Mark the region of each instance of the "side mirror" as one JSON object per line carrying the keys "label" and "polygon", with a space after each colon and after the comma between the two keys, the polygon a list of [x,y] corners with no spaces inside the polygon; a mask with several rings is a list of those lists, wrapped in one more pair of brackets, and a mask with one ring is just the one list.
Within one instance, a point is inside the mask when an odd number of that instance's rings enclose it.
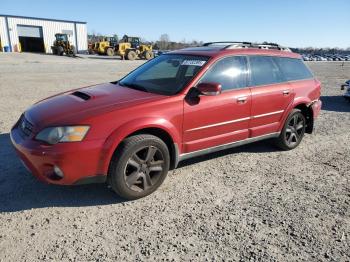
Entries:
{"label": "side mirror", "polygon": [[201,94],[207,96],[215,96],[221,94],[222,89],[221,84],[217,83],[201,83],[197,85],[197,89],[200,93]]}
{"label": "side mirror", "polygon": [[342,84],[341,86],[341,90],[343,90],[347,87],[349,87],[349,85],[347,84]]}
{"label": "side mirror", "polygon": [[343,90],[347,87],[350,87],[350,80],[347,80],[344,85],[343,83],[341,86],[341,90]]}

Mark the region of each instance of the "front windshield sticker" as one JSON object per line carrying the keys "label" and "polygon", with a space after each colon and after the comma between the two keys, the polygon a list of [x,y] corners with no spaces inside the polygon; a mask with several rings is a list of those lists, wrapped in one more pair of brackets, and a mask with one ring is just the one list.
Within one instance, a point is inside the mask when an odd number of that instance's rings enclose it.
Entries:
{"label": "front windshield sticker", "polygon": [[181,65],[194,66],[203,66],[206,62],[207,61],[197,60],[184,60]]}

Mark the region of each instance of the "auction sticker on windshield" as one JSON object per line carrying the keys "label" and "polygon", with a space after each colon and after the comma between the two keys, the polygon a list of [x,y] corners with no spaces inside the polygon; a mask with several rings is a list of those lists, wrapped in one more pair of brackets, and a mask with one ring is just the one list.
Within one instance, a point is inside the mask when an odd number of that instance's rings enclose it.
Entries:
{"label": "auction sticker on windshield", "polygon": [[206,62],[207,61],[199,60],[184,60],[181,65],[194,66],[203,66]]}

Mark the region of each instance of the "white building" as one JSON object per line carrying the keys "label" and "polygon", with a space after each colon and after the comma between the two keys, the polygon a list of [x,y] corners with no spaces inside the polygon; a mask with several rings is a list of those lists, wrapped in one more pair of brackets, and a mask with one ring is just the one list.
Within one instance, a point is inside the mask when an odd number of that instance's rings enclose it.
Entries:
{"label": "white building", "polygon": [[64,33],[69,35],[69,40],[76,48],[78,52],[83,52],[87,50],[87,29],[86,22],[72,21],[50,19],[30,17],[3,15],[0,14],[0,44],[2,51],[21,52],[33,52],[52,53],[51,47],[55,39],[55,33]]}

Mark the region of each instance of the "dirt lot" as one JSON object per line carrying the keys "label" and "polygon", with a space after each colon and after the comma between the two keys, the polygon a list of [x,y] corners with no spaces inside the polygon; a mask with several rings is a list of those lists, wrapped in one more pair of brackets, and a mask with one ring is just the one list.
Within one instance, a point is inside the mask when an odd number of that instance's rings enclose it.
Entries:
{"label": "dirt lot", "polygon": [[280,261],[284,260],[327,261],[350,261],[350,160],[350,104],[343,100],[339,86],[346,79],[350,79],[350,62],[340,67],[340,62],[313,62],[310,66],[323,85],[323,109],[314,134],[308,135],[296,150],[281,153],[266,141],[202,157],[181,163],[178,169],[171,172],[163,185],[157,192],[146,198],[131,202],[124,202],[103,185],[93,185],[74,187],[62,187],[43,184],[31,176],[22,166],[10,144],[8,131],[24,110],[37,100],[62,91],[83,86],[117,79],[141,63],[111,59],[72,58],[27,54],[0,54],[0,243],[0,261],[66,260],[81,261],[167,260],[257,260]]}

